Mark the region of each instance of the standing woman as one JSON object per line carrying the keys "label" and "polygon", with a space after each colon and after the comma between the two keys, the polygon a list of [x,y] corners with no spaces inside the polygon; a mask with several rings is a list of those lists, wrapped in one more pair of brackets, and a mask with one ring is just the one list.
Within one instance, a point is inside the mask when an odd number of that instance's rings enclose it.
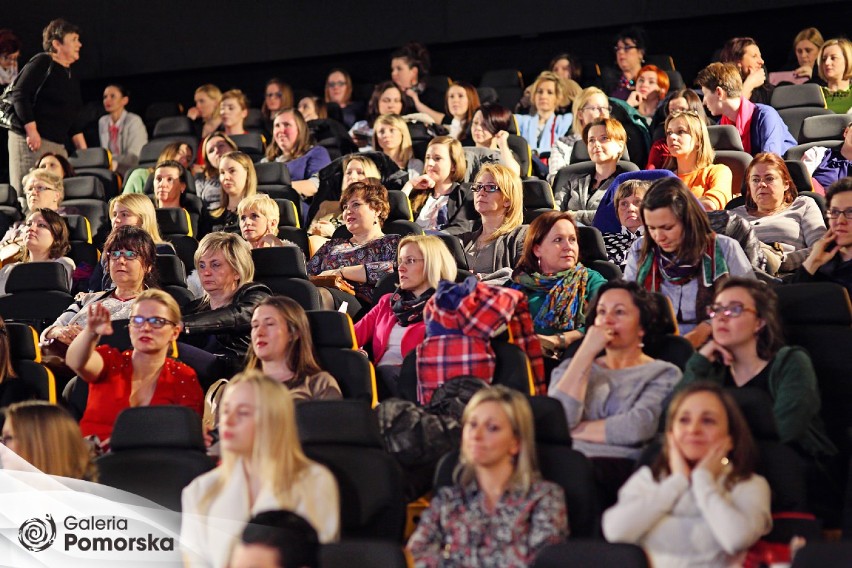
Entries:
{"label": "standing woman", "polygon": [[748,548],[771,529],[770,487],[764,478],[754,473],[758,453],[747,424],[735,401],[717,385],[697,382],[678,393],[669,406],[663,450],[651,468],[643,466],[628,480],[619,493],[617,504],[605,512],[603,518],[603,533],[608,541],[638,544],[648,554],[653,566],[660,568],[688,566],[725,567],[742,565]]}
{"label": "standing woman", "polygon": [[559,102],[564,97],[564,88],[561,79],[552,72],[546,71],[540,74],[532,86],[532,102],[531,113],[526,115],[515,114],[520,136],[526,139],[533,151],[539,155],[550,152],[553,145],[557,139],[565,135],[571,127],[573,117],[570,112],[563,114],[556,114]]}
{"label": "standing woman", "polygon": [[454,82],[448,89],[445,97],[447,114],[444,115],[444,124],[449,127],[449,135],[463,143],[467,147],[472,143],[470,132],[473,115],[480,108],[480,102],[477,90],[473,85],[463,82]]}
{"label": "standing woman", "polygon": [[231,550],[238,540],[245,522],[260,511],[285,509],[295,512],[311,523],[323,543],[337,541],[340,528],[340,509],[338,488],[334,477],[327,468],[308,459],[304,454],[299,440],[292,394],[279,383],[257,370],[249,370],[236,375],[225,388],[220,407],[221,463],[217,468],[197,478],[184,489],[182,499],[181,545],[185,566],[223,568],[228,566]]}
{"label": "standing woman", "polygon": [[428,86],[425,82],[431,68],[430,55],[425,46],[416,42],[411,42],[394,52],[391,57],[391,79],[413,103],[417,112],[424,113],[431,117],[435,123],[441,124],[445,115],[439,110],[444,106],[441,93]]}
{"label": "standing woman", "polygon": [[533,416],[529,403],[522,393],[500,386],[479,390],[466,406],[462,419],[462,440],[459,464],[454,473],[455,485],[439,489],[406,546],[417,566],[530,566],[538,552],[547,545],[561,543],[568,535],[567,516],[563,491],[559,486],[541,479],[535,445]]}
{"label": "standing woman", "polygon": [[196,135],[199,139],[204,140],[216,131],[221,129],[221,119],[219,115],[219,105],[221,101],[222,94],[220,89],[216,85],[210,84],[204,84],[196,89],[194,96],[194,101],[195,105],[189,108],[187,112],[187,117],[194,121],[194,125],[196,130]]}
{"label": "standing woman", "polygon": [[852,79],[852,42],[845,38],[837,38],[826,41],[820,49],[818,58],[819,66],[819,76],[826,82],[826,86],[822,88],[826,101],[827,108],[838,114],[847,113],[852,106],[852,87],[849,86]]}
{"label": "standing woman", "polygon": [[620,31],[615,40],[614,50],[618,67],[621,74],[616,81],[606,85],[606,90],[610,96],[626,101],[635,88],[639,73],[644,63],[646,44],[645,33],[641,28],[631,27]]}
{"label": "standing woman", "polygon": [[767,81],[768,78],[760,50],[753,38],[747,37],[737,37],[728,40],[722,50],[720,56],[720,62],[735,64],[740,72],[743,83],[742,92],[742,97],[754,103],[769,105],[775,87]]}
{"label": "standing woman", "polygon": [[203,164],[200,171],[196,171],[199,166],[195,166],[195,181],[196,193],[201,199],[206,209],[212,211],[220,208],[222,201],[222,189],[219,177],[219,163],[223,155],[239,150],[236,144],[227,134],[221,131],[215,131],[204,140],[201,146],[201,153]]}
{"label": "standing woman", "polygon": [[660,292],[670,300],[674,310],[680,332],[696,347],[703,345],[711,331],[705,308],[712,303],[714,288],[718,280],[733,276],[755,277],[751,264],[737,241],[712,231],[708,217],[699,202],[680,179],[663,178],[652,185],[643,199],[640,211],[644,227],[643,236],[633,244],[628,255],[624,278],[636,281],[647,290]]}
{"label": "standing woman", "polygon": [[373,145],[374,149],[382,152],[392,159],[400,169],[408,171],[410,180],[422,174],[423,169],[423,162],[414,157],[411,135],[406,122],[398,115],[380,115],[374,124]]}
{"label": "standing woman", "polygon": [[266,84],[265,88],[264,101],[261,107],[261,113],[263,121],[264,131],[267,135],[273,132],[273,121],[276,114],[283,109],[293,108],[295,104],[292,88],[288,84],[277,78],[271,78]]}
{"label": "standing woman", "polygon": [[555,211],[542,214],[533,221],[528,229],[521,258],[513,275],[511,287],[524,292],[527,296],[535,331],[546,354],[552,356],[563,350],[571,343],[583,337],[588,303],[594,298],[598,290],[606,281],[599,273],[583,266],[579,261],[579,248],[576,223],[571,213]]}
{"label": "standing woman", "polygon": [[664,164],[664,168],[672,170],[699,200],[706,210],[722,210],[732,197],[733,175],[729,167],[723,164],[714,164],[715,153],[711,145],[708,130],[700,115],[691,111],[675,111],[666,119],[665,126],[667,147],[670,157]]}
{"label": "standing woman", "polygon": [[521,179],[506,167],[498,164],[484,164],[470,188],[474,195],[474,207],[480,218],[481,224],[476,230],[460,234],[459,237],[462,242],[470,270],[481,280],[494,284],[501,284],[508,280],[521,256],[528,227],[523,224],[523,191]]}
{"label": "standing woman", "polygon": [[559,170],[563,167],[569,165],[574,146],[577,142],[582,140],[583,133],[585,126],[595,120],[609,118],[612,108],[609,99],[603,91],[596,87],[590,87],[583,90],[574,100],[572,109],[573,117],[571,132],[561,138],[557,139],[552,148],[548,164],[549,169],[548,182],[552,184]]}
{"label": "standing woman", "polygon": [[328,151],[323,147],[314,143],[311,133],[301,112],[291,107],[275,112],[273,123],[273,139],[267,147],[266,156],[261,162],[280,162],[285,164],[289,172],[293,189],[306,198],[314,195],[318,187],[308,180],[320,170],[331,162]]}
{"label": "standing woman", "polygon": [[69,68],[79,59],[81,46],[79,27],[61,19],[52,20],[43,31],[43,46],[45,53],[35,56],[21,71],[11,97],[16,115],[23,126],[23,131],[9,130],[9,153],[10,183],[17,188],[21,187],[21,179],[35,164],[38,157],[47,150],[68,157],[65,145],[69,133],[73,134],[72,139],[77,149],[87,148],[79,118],[82,102],[79,84]]}
{"label": "standing woman", "polygon": [[129,330],[132,349],[122,352],[108,345],[96,346],[101,336],[113,334],[111,322],[114,318],[109,309],[99,302],[88,305],[86,325],[69,346],[65,362],[81,379],[89,383],[89,398],[80,426],[84,436],[95,435],[104,443],[108,443],[117,416],[124,408],[155,405],[179,405],[189,407],[201,416],[203,409],[203,395],[194,370],[188,366],[168,356],[181,330],[180,310],[175,300],[165,292],[153,289],[142,292],[135,300],[131,309]]}
{"label": "standing woman", "polygon": [[243,152],[235,151],[226,154],[220,158],[219,167],[219,177],[222,189],[222,200],[220,208],[209,212],[208,227],[199,231],[205,235],[211,232],[224,231],[228,232],[239,233],[239,218],[237,212],[239,203],[243,198],[257,194],[257,174],[250,157]]}
{"label": "standing woman", "polygon": [[103,95],[103,106],[107,114],[98,119],[98,129],[101,147],[108,149],[112,155],[111,166],[123,179],[128,172],[138,164],[141,149],[148,141],[148,135],[143,121],[139,116],[126,110],[129,100],[129,91],[126,87],[116,84],[110,84],[105,89]]}
{"label": "standing woman", "polygon": [[351,77],[348,72],[342,69],[337,68],[331,70],[326,80],[324,98],[326,103],[335,103],[340,109],[343,124],[348,128],[353,126],[358,120],[362,119],[365,111],[365,106],[363,101],[352,101],[353,87],[353,83]]}
{"label": "standing woman", "polygon": [[269,296],[257,305],[251,319],[251,346],[248,352],[246,370],[259,368],[267,376],[286,386],[295,401],[341,399],[342,395],[337,380],[319,366],[313,344],[310,326],[305,310],[293,299],[282,296]]}
{"label": "standing woman", "polygon": [[442,230],[451,226],[467,230],[476,216],[469,190],[464,189],[460,184],[464,179],[467,164],[461,144],[456,140],[448,136],[440,136],[432,139],[427,146],[424,173],[407,182],[402,191],[409,196],[415,222],[425,230]]}

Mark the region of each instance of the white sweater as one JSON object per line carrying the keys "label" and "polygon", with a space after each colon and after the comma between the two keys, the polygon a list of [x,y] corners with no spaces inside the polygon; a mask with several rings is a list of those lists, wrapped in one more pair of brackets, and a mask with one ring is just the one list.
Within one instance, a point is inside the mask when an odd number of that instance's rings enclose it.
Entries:
{"label": "white sweater", "polygon": [[714,480],[708,470],[698,469],[692,472],[691,481],[682,475],[671,475],[659,482],[655,480],[650,469],[646,466],[637,471],[621,488],[617,504],[605,512],[603,519],[603,531],[607,541],[637,544],[644,548],[655,568],[713,568],[740,566],[748,548],[771,529],[770,488],[765,479],[756,474],[738,483],[729,491],[724,488],[724,475]]}

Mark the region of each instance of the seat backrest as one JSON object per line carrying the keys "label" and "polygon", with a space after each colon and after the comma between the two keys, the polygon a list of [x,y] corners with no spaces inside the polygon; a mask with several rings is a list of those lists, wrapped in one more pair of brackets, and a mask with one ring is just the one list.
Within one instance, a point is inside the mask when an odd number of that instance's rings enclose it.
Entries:
{"label": "seat backrest", "polygon": [[[646,555],[642,548],[634,544],[612,543],[603,541],[583,540],[572,540],[567,542],[546,547],[538,555],[533,565],[534,568],[563,568],[567,566],[616,566],[620,568],[648,568],[650,564]],[[566,559],[571,560],[566,565]]]}
{"label": "seat backrest", "polygon": [[790,133],[795,140],[799,140],[804,122],[807,118],[822,115],[835,114],[830,110],[825,108],[815,107],[793,107],[791,108],[785,108],[778,111],[779,115],[787,127]]}
{"label": "seat backrest", "polygon": [[729,150],[744,151],[741,137],[735,126],[731,125],[710,125],[707,128],[713,150]]}
{"label": "seat backrest", "polygon": [[526,139],[515,134],[509,134],[507,141],[508,146],[516,158],[520,167],[520,174],[523,179],[529,178],[532,174],[532,156],[530,146]]}
{"label": "seat backrest", "polygon": [[11,224],[22,219],[23,215],[20,201],[18,199],[17,191],[9,184],[0,184],[0,213],[6,216]]}
{"label": "seat backrest", "polygon": [[399,544],[386,541],[370,540],[353,540],[327,544],[320,546],[320,567],[325,568],[350,568],[356,558],[359,568],[406,568],[408,564],[404,553]]}
{"label": "seat backrest", "polygon": [[161,286],[179,286],[185,288],[187,287],[186,278],[186,269],[182,261],[176,255],[166,254],[157,255],[156,262],[158,272]]}
{"label": "seat backrest", "polygon": [[[184,198],[192,196],[196,196],[195,179],[189,170],[184,171],[183,180],[186,186],[186,190]],[[143,193],[149,196],[153,197],[154,193],[154,175],[149,175],[146,179],[143,188]]]}
{"label": "seat backrest", "polygon": [[73,155],[68,157],[68,161],[76,170],[80,168],[110,168],[110,155],[107,149],[99,147],[93,148],[77,149]]}
{"label": "seat backrest", "polygon": [[840,115],[833,113],[822,115],[810,116],[804,119],[802,125],[800,135],[796,138],[800,144],[810,142],[824,140],[843,140],[843,134],[845,130],[852,122],[852,118],[848,115]]}
{"label": "seat backrest", "polygon": [[743,151],[729,150],[717,150],[715,154],[714,164],[723,164],[729,167],[732,173],[732,184],[731,191],[732,195],[741,194],[744,188],[745,173],[752,159],[751,155]]}
{"label": "seat backrest", "polygon": [[103,185],[99,178],[92,176],[76,176],[63,179],[64,191],[64,201],[79,199],[96,199],[105,200],[105,195]]}
{"label": "seat backrest", "polygon": [[530,363],[526,353],[516,345],[496,340],[492,340],[491,344],[495,357],[495,369],[492,384],[499,384],[516,390],[530,396],[535,393],[535,386]]}
{"label": "seat backrest", "polygon": [[194,156],[199,143],[198,139],[191,135],[171,135],[150,140],[144,145],[140,151],[138,167],[152,167],[156,165],[160,155],[166,146],[175,142],[188,144],[193,151]]}
{"label": "seat backrest", "polygon": [[62,204],[70,211],[85,216],[90,224],[92,235],[92,243],[101,248],[111,229],[111,223],[109,217],[108,205],[103,199],[91,198],[84,199],[66,199]]}
{"label": "seat backrest", "polygon": [[192,228],[189,214],[184,208],[155,208],[155,214],[160,232],[165,238],[173,236],[192,236]]}
{"label": "seat backrest", "polygon": [[784,156],[785,160],[801,160],[805,152],[812,147],[817,146],[822,146],[831,149],[842,147],[843,141],[833,140],[820,140],[818,141],[808,142],[796,145],[788,149]]}
{"label": "seat backrest", "polygon": [[278,226],[280,227],[285,226],[297,228],[301,228],[301,220],[297,204],[289,199],[280,199],[274,199],[279,209],[279,219]]}
{"label": "seat backrest", "polygon": [[523,89],[524,85],[522,73],[516,69],[499,69],[495,70],[486,71],[483,75],[479,85],[481,87],[490,87],[494,88],[503,87],[511,87]]}
{"label": "seat backrest", "polygon": [[800,85],[788,85],[776,87],[773,92],[771,98],[770,105],[777,110],[802,107],[809,107],[826,108],[826,102],[821,88],[818,84],[812,83],[807,83]]}
{"label": "seat backrest", "polygon": [[169,116],[160,118],[156,123],[152,135],[152,139],[162,138],[162,137],[183,135],[194,136],[194,127],[192,121],[186,116]]}
{"label": "seat backrest", "polygon": [[[587,146],[582,140],[578,140],[572,148],[572,152],[569,160],[569,164],[577,164],[583,162],[590,162],[591,160]],[[626,146],[620,161],[631,161],[629,149]]]}
{"label": "seat backrest", "polygon": [[264,118],[261,109],[255,108],[249,108],[247,115],[244,121],[244,129],[252,131],[261,131],[264,127]]}
{"label": "seat backrest", "polygon": [[310,256],[310,249],[307,232],[304,228],[283,226],[279,225],[279,230],[278,237],[283,240],[287,240],[297,245],[306,257]]}
{"label": "seat backrest", "polygon": [[255,266],[255,277],[258,281],[262,281],[266,278],[273,277],[308,279],[306,265],[305,256],[300,248],[289,246],[252,249],[252,256]]}
{"label": "seat backrest", "polygon": [[237,145],[238,149],[251,157],[255,163],[264,157],[265,148],[262,136],[256,132],[248,132],[244,134],[234,135],[230,136]]}
{"label": "seat backrest", "polygon": [[260,163],[255,165],[259,186],[268,185],[284,185],[288,186],[292,183],[289,171],[284,163],[278,162],[268,162],[266,163]]}
{"label": "seat backrest", "polygon": [[38,335],[32,327],[23,323],[7,322],[6,327],[9,343],[10,356],[13,368],[19,380],[23,381],[36,392],[39,399],[48,401],[55,404],[58,396],[58,389],[56,380],[52,372],[46,367],[41,364],[41,354],[38,343]]}
{"label": "seat backrest", "polygon": [[588,226],[578,226],[577,235],[579,243],[580,262],[587,264],[595,260],[601,260],[606,261],[608,258],[605,244],[602,234],[597,228]]}
{"label": "seat backrest", "polygon": [[785,163],[797,190],[800,194],[803,192],[813,192],[812,178],[805,164],[799,160],[785,160]]}
{"label": "seat backrest", "polygon": [[456,263],[458,268],[465,270],[469,269],[468,261],[461,242],[459,238],[454,235],[447,234],[439,231],[435,236],[439,237],[447,247]]}
{"label": "seat backrest", "polygon": [[555,205],[553,191],[549,183],[544,180],[536,178],[523,180],[523,201],[524,209],[534,210],[539,209],[547,209],[551,210],[555,209]]}
{"label": "seat backrest", "polygon": [[408,221],[413,221],[413,214],[408,196],[403,192],[399,190],[388,190],[388,201],[390,208],[387,219],[387,221],[401,220]]}
{"label": "seat backrest", "polygon": [[337,380],[345,399],[363,400],[374,406],[378,402],[374,368],[367,357],[359,351],[352,322],[348,314],[334,311],[320,310],[307,311],[313,341],[321,367],[333,375]]}

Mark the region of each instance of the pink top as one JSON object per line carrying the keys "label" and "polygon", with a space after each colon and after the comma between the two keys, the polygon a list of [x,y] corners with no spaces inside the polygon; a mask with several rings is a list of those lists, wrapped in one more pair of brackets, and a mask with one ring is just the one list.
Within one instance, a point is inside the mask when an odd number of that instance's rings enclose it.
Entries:
{"label": "pink top", "polygon": [[[398,321],[391,308],[390,299],[394,294],[390,293],[382,296],[374,307],[360,320],[354,326],[358,345],[362,346],[372,339],[372,349],[375,363],[379,364],[387,349],[389,336],[393,327]],[[425,339],[425,325],[422,321],[407,326],[401,344],[401,349],[403,358],[411,351],[415,349]]]}

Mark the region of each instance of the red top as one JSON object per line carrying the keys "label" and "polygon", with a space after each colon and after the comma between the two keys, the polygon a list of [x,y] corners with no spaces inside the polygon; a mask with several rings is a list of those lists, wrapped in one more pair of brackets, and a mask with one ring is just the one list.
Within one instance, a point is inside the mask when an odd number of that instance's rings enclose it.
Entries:
{"label": "red top", "polygon": [[[89,383],[89,394],[85,412],[80,422],[80,427],[84,436],[96,435],[103,441],[110,437],[116,419],[119,413],[130,406],[129,400],[132,384],[132,349],[122,352],[107,345],[101,345],[95,349],[103,357],[104,365],[99,377]],[[202,416],[203,410],[203,393],[194,370],[181,362],[167,357],[155,388],[149,405],[180,405],[189,407]]]}

